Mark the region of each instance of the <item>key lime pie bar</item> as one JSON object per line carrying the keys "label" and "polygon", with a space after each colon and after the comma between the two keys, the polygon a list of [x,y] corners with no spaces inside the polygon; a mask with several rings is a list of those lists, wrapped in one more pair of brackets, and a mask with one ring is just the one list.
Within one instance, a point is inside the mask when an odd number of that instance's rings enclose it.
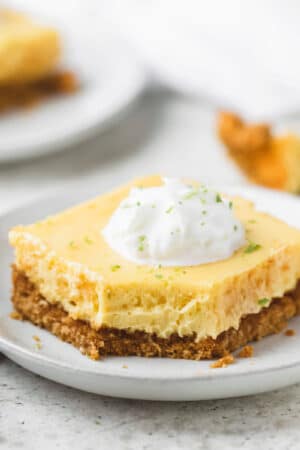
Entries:
{"label": "key lime pie bar", "polygon": [[228,154],[246,176],[253,182],[271,188],[287,191],[293,193],[300,193],[300,137],[292,133],[276,134],[272,131],[271,126],[266,124],[254,124],[248,123],[238,116],[232,113],[224,112],[218,116],[218,133],[221,140],[225,146]]}
{"label": "key lime pie bar", "polygon": [[0,113],[18,107],[31,106],[53,95],[73,93],[78,89],[78,83],[75,76],[71,72],[58,69],[61,55],[61,44],[59,34],[53,29],[36,23],[25,15],[5,9],[0,7]]}
{"label": "key lime pie bar", "polygon": [[13,305],[21,317],[52,332],[63,340],[71,343],[93,359],[108,355],[132,355],[195,359],[220,357],[251,341],[282,330],[290,318],[296,315],[300,305],[300,289],[297,285],[300,275],[300,232],[269,215],[256,211],[252,203],[241,198],[230,198],[196,183],[189,184],[177,179],[164,179],[157,176],[139,179],[114,191],[29,226],[17,226],[10,231],[9,237],[17,255],[13,269]]}

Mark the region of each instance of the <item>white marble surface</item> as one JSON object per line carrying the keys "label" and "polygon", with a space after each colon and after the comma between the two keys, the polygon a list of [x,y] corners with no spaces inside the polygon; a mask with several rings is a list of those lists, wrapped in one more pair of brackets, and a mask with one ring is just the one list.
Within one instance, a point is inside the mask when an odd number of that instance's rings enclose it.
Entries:
{"label": "white marble surface", "polygon": [[[246,449],[259,448],[285,450],[299,449],[300,385],[272,393],[239,399],[188,403],[159,403],[112,399],[82,393],[40,378],[18,367],[0,356],[0,449],[51,450],[55,449],[92,450],[96,448],[107,449],[187,449],[191,450]],[[237,183],[243,181],[234,168],[225,158],[213,132],[214,114],[210,107],[161,92],[144,96],[123,121],[92,141],[59,154],[36,160],[12,165],[0,166],[0,212],[66,184],[80,181],[99,186],[99,192],[136,175],[159,172],[171,175],[192,175],[214,183]]]}

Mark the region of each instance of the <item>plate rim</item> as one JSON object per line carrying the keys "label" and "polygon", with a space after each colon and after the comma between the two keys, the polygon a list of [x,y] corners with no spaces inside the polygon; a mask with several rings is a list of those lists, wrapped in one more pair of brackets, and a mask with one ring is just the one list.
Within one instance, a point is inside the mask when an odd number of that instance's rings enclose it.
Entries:
{"label": "plate rim", "polygon": [[[201,372],[191,374],[190,376],[174,377],[169,375],[167,376],[150,376],[138,375],[122,371],[125,369],[114,368],[112,373],[105,369],[96,371],[78,366],[71,366],[70,364],[59,361],[59,362],[52,358],[28,349],[24,348],[19,345],[9,341],[4,337],[0,335],[0,350],[5,354],[11,351],[18,356],[25,357],[28,361],[33,360],[52,368],[67,371],[70,373],[79,373],[87,375],[100,376],[105,376],[111,378],[116,378],[129,379],[133,381],[154,381],[185,382],[198,380],[207,381],[214,380],[214,381],[226,378],[239,378],[285,371],[300,368],[300,360],[293,363],[287,363],[280,366],[261,369],[247,370],[232,373],[231,371],[216,370],[212,370],[211,373],[202,375]],[[97,361],[100,363],[106,359]],[[81,357],[87,358],[86,354]],[[58,339],[60,343],[63,343]],[[186,361],[182,359],[181,361]]]}
{"label": "plate rim", "polygon": [[[146,89],[149,83],[149,77],[147,73],[127,47],[120,41],[120,47],[119,52],[122,52],[123,57],[119,59],[122,68],[126,70],[127,78],[130,78],[136,82],[132,83],[128,91],[128,82],[126,92],[122,95],[121,102],[118,98],[117,106],[107,111],[105,117],[95,118],[87,125],[78,129],[73,129],[66,133],[62,133],[47,141],[39,141],[27,142],[21,145],[6,145],[4,155],[0,150],[0,164],[7,164],[41,157],[45,155],[54,154],[73,146],[81,144],[89,138],[101,133],[123,118],[127,110],[137,102],[140,96]],[[111,44],[113,52],[116,48],[117,41],[114,37],[106,45]],[[54,97],[40,107],[47,107],[47,103],[57,101]],[[69,100],[68,98],[60,97],[59,101]],[[120,67],[116,66],[119,72]]]}

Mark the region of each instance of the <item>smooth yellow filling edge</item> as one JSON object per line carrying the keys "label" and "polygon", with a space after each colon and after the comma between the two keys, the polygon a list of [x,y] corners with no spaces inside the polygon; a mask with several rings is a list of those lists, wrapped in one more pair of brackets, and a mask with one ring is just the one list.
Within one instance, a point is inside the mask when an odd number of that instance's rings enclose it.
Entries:
{"label": "smooth yellow filling edge", "polygon": [[[59,304],[73,318],[87,321],[93,328],[98,329],[103,325],[114,328],[145,331],[165,338],[176,332],[180,336],[196,334],[197,341],[209,336],[215,339],[218,335],[232,327],[237,329],[243,316],[259,312],[264,306],[259,304],[258,299],[281,297],[288,291],[294,288],[300,276],[300,252],[298,247],[288,247],[279,251],[268,260],[253,269],[210,288],[191,297],[187,295],[185,302],[178,304],[178,296],[182,299],[185,295],[184,287],[180,293],[177,287],[161,287],[165,295],[158,297],[157,292],[149,286],[138,285],[122,286],[108,286],[100,274],[87,268],[80,264],[65,260],[49,249],[40,239],[25,232],[11,231],[9,235],[10,241],[16,251],[16,266],[23,271],[50,303]],[[288,270],[282,271],[283,264],[288,266]],[[137,297],[140,302],[134,302]]]}

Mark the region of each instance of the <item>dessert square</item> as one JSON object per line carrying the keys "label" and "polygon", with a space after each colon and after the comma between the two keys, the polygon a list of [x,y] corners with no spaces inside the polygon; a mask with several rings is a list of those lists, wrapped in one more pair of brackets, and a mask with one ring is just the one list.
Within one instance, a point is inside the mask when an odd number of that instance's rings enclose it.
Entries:
{"label": "dessert square", "polygon": [[54,30],[50,28],[38,25],[24,15],[4,9],[0,9],[0,86],[4,86],[27,83],[39,80],[47,75],[51,72],[58,61],[60,54],[60,45],[58,33]]}
{"label": "dessert square", "polygon": [[95,359],[107,355],[162,356],[176,358],[199,359],[223,356],[248,342],[279,331],[286,325],[288,319],[297,314],[300,296],[300,291],[297,287],[300,276],[300,232],[277,219],[256,210],[251,202],[237,197],[228,200],[235,214],[246,230],[246,243],[229,257],[220,261],[190,266],[167,267],[160,265],[137,264],[123,257],[109,246],[102,232],[121,203],[128,195],[133,187],[144,189],[163,184],[159,176],[138,179],[120,188],[32,225],[14,227],[9,234],[9,239],[15,250],[15,261],[13,269],[13,293],[12,300],[15,308],[22,317],[48,330],[79,348],[82,352]]}
{"label": "dessert square", "polygon": [[31,19],[24,15],[8,10],[0,8],[0,114],[16,108],[32,107],[45,99],[54,95],[68,94],[73,93],[78,89],[78,82],[74,74],[69,71],[58,69],[58,65],[61,54],[61,48],[60,37],[54,29],[34,23]]}
{"label": "dessert square", "polygon": [[228,112],[224,112],[219,115],[218,122],[218,133],[221,140],[225,146],[228,154],[241,170],[252,182],[268,187],[295,193],[300,193],[300,143],[299,136],[291,133],[279,134],[274,133],[270,125],[262,124],[251,124],[246,122],[237,115]]}

